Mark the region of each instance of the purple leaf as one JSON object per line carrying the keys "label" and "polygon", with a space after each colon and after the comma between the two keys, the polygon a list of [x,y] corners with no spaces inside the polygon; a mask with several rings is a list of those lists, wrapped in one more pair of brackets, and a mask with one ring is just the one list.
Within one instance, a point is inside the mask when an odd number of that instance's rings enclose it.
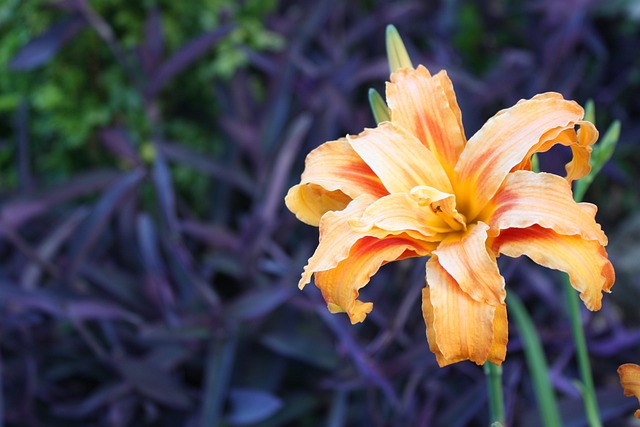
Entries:
{"label": "purple leaf", "polygon": [[55,23],[43,33],[33,39],[16,54],[10,62],[9,67],[13,70],[20,71],[33,69],[45,64],[55,55],[60,48],[83,28],[85,27],[86,23],[84,19],[78,16],[74,16],[60,20]]}
{"label": "purple leaf", "polygon": [[219,125],[233,138],[235,142],[242,146],[245,150],[255,156],[257,149],[256,145],[260,142],[259,128],[253,126],[248,122],[252,119],[243,120],[230,113],[229,115],[224,115],[219,118]]}
{"label": "purple leaf", "polygon": [[611,337],[594,342],[589,342],[589,349],[591,354],[606,357],[612,357],[627,349],[636,347],[640,341],[640,330],[635,330],[627,331],[625,330],[614,333]]}
{"label": "purple leaf", "polygon": [[115,305],[101,300],[82,298],[66,293],[57,292],[46,289],[40,289],[36,291],[23,290],[16,285],[5,281],[0,281],[0,300],[32,309],[40,310],[57,317],[65,319],[81,320],[102,319],[117,319],[124,320],[134,323],[141,323],[138,316]]}
{"label": "purple leaf", "polygon": [[273,166],[273,172],[265,192],[266,193],[260,216],[266,221],[271,221],[276,216],[276,212],[282,207],[282,201],[286,192],[285,188],[289,172],[297,154],[310,128],[313,121],[312,117],[308,113],[303,113],[295,119],[289,128],[284,142],[280,150]]}
{"label": "purple leaf", "polygon": [[129,321],[137,324],[141,323],[139,317],[134,314],[124,310],[118,306],[99,300],[94,300],[84,299],[79,301],[63,302],[62,305],[63,315],[70,319],[77,320],[104,319],[120,319]]}
{"label": "purple leaf", "polygon": [[140,47],[139,50],[140,61],[146,74],[151,76],[157,69],[163,56],[164,46],[164,40],[161,16],[157,8],[153,8],[150,13],[145,24],[145,37],[143,43]]}
{"label": "purple leaf", "polygon": [[263,144],[263,153],[271,153],[282,137],[284,127],[291,116],[291,105],[293,98],[295,72],[292,65],[287,64],[279,77],[278,87],[277,91],[269,97],[269,103],[264,117]]}
{"label": "purple leaf", "polygon": [[115,365],[123,377],[140,392],[146,396],[161,403],[178,408],[186,408],[190,406],[190,401],[187,393],[183,386],[166,372],[158,367],[150,363],[145,361],[128,358],[124,357],[115,361]]}
{"label": "purple leaf", "polygon": [[271,312],[287,300],[292,294],[293,287],[287,286],[281,286],[277,287],[271,287],[267,289],[261,289],[245,294],[229,305],[226,315],[228,318],[236,320],[248,320],[263,316]]}
{"label": "purple leaf", "polygon": [[4,203],[0,211],[0,235],[8,229],[15,229],[37,216],[41,215],[47,211],[52,207],[77,197],[83,196],[105,188],[114,181],[119,174],[116,172],[108,170],[99,170],[84,174],[78,175],[72,180],[43,193],[34,195],[27,198],[18,198]]}
{"label": "purple leaf", "polygon": [[137,166],[143,164],[131,140],[131,136],[125,129],[112,127],[113,128],[106,128],[101,131],[99,135],[106,148],[118,157],[126,160],[132,164]]}
{"label": "purple leaf", "polygon": [[243,171],[236,168],[231,168],[208,158],[202,154],[193,151],[175,142],[164,141],[156,144],[157,149],[169,160],[182,163],[203,173],[240,188],[248,194],[253,194],[255,191],[255,183]]}
{"label": "purple leaf", "polygon": [[182,71],[203,55],[223,37],[227,35],[235,26],[229,24],[220,27],[201,36],[189,42],[185,45],[166,61],[161,66],[152,78],[147,90],[147,95],[153,98],[171,78]]}
{"label": "purple leaf", "polygon": [[166,342],[189,343],[200,341],[210,340],[212,335],[211,329],[205,326],[199,327],[170,327],[163,324],[159,325],[155,324],[148,326],[142,326],[139,330],[139,336],[143,341],[152,342]]}
{"label": "purple leaf", "polygon": [[230,391],[229,396],[230,411],[226,416],[226,421],[230,424],[236,426],[243,426],[259,422],[264,420],[275,414],[282,406],[282,401],[277,397],[267,392],[261,390],[253,389],[235,388]]}
{"label": "purple leaf", "polygon": [[163,247],[169,262],[170,273],[177,285],[180,286],[182,299],[187,299],[191,298],[194,291],[197,291],[205,301],[209,304],[211,308],[217,312],[220,310],[220,298],[214,290],[201,275],[201,273],[196,271],[197,264],[194,260],[189,248],[182,240],[174,239],[166,235],[161,238]]}
{"label": "purple leaf", "polygon": [[88,262],[84,262],[81,268],[81,273],[83,277],[91,282],[91,284],[112,296],[132,308],[139,313],[145,313],[149,307],[141,293],[141,289],[137,280],[137,276],[129,275],[122,271],[117,270],[113,267],[109,267],[102,265],[98,265]]}
{"label": "purple leaf", "polygon": [[208,349],[208,353],[206,357],[205,380],[201,399],[202,403],[200,418],[200,426],[216,426],[221,424],[223,408],[228,391],[237,355],[237,341],[238,337],[234,334],[229,337],[220,337],[212,342]]}
{"label": "purple leaf", "polygon": [[485,384],[479,383],[474,386],[461,391],[457,394],[455,399],[451,399],[447,403],[447,405],[442,408],[438,414],[438,420],[440,421],[436,426],[462,426],[469,425],[471,421],[477,412],[481,411],[486,404],[486,395],[483,393]]}
{"label": "purple leaf", "polygon": [[166,344],[158,344],[146,355],[145,360],[155,366],[165,371],[170,371],[174,369],[179,368],[181,364],[188,360],[192,355],[192,349],[186,346],[175,343],[168,343]]}
{"label": "purple leaf", "polygon": [[137,224],[138,236],[138,240],[143,261],[147,274],[154,273],[162,276],[166,276],[166,270],[158,249],[159,249],[157,235],[152,221],[148,214],[143,213],[138,216]]}
{"label": "purple leaf", "polygon": [[205,243],[214,248],[221,248],[228,251],[237,252],[241,247],[241,241],[239,237],[225,227],[214,224],[203,223],[193,220],[186,220],[181,223],[181,231],[191,237]]}
{"label": "purple leaf", "polygon": [[[78,224],[86,217],[87,213],[86,209],[82,208],[76,210],[70,215],[48,235],[44,237],[37,249],[37,255],[40,260],[51,261],[54,256],[60,248],[67,240],[77,228]],[[25,289],[34,289],[40,280],[43,272],[42,265],[36,262],[32,262],[26,265],[22,273],[20,282]]]}
{"label": "purple leaf", "polygon": [[331,342],[324,334],[302,334],[290,331],[268,333],[263,336],[260,341],[263,345],[272,351],[286,357],[302,361],[311,365],[328,370],[334,369],[338,365],[339,361]]}
{"label": "purple leaf", "polygon": [[87,416],[105,406],[111,402],[120,398],[130,390],[130,386],[124,383],[118,383],[104,386],[100,388],[80,402],[75,402],[72,404],[60,405],[54,408],[55,413],[65,417],[74,418],[82,418]]}
{"label": "purple leaf", "polygon": [[338,318],[328,312],[325,307],[319,307],[317,310],[325,324],[333,331],[334,335],[338,338],[349,354],[361,376],[369,381],[379,387],[390,403],[395,407],[399,407],[400,403],[399,399],[389,379],[380,371],[379,367],[358,344],[350,332],[345,329],[344,324],[340,322]]}
{"label": "purple leaf", "polygon": [[126,196],[137,187],[144,177],[146,172],[142,169],[137,169],[126,174],[116,182],[102,196],[96,204],[91,213],[85,221],[78,232],[77,237],[73,243],[70,252],[70,256],[72,261],[67,274],[72,277],[76,272],[87,256],[88,252],[102,232],[108,221],[116,210],[122,203]]}
{"label": "purple leaf", "polygon": [[140,249],[145,270],[145,284],[151,297],[158,305],[166,317],[170,313],[166,310],[175,304],[175,300],[172,289],[166,277],[166,268],[159,252],[159,245],[157,235],[152,222],[149,216],[141,213],[138,217],[138,242]]}
{"label": "purple leaf", "polygon": [[165,157],[161,152],[158,152],[155,157],[152,174],[158,202],[161,214],[164,218],[169,229],[172,232],[178,229],[176,213],[175,196],[170,173]]}

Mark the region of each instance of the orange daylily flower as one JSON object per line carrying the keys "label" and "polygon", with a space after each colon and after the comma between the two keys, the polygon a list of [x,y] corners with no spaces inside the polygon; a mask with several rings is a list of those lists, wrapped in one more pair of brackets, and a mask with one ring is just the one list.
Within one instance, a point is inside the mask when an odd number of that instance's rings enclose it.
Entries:
{"label": "orange daylily flower", "polygon": [[[429,345],[441,366],[464,360],[501,364],[505,357],[508,337],[505,283],[495,260],[500,253],[513,257],[525,255],[541,265],[569,273],[571,283],[591,311],[601,308],[602,291],[608,292],[614,281],[614,272],[604,248],[607,238],[595,220],[596,205],[574,202],[570,182],[589,174],[591,146],[599,135],[593,124],[583,120],[584,112],[580,106],[556,93],[543,93],[497,113],[467,142],[453,86],[445,71],[432,76],[424,66],[413,69],[404,68],[393,73],[385,89],[391,119],[361,133],[322,144],[308,155],[300,183],[289,190],[285,204],[301,221],[320,228],[320,243],[304,270],[298,287],[303,288],[314,276],[331,312],[346,312],[352,323],[362,322],[374,304],[357,300],[359,291],[384,263],[409,257],[430,256],[426,264],[426,284],[421,301]],[[531,155],[546,151],[558,143],[571,148],[574,159],[566,165],[567,177],[531,171]]]}
{"label": "orange daylily flower", "polygon": [[[640,401],[640,366],[634,364],[628,363],[621,365],[618,369],[618,373],[620,378],[620,382],[623,388],[625,396],[635,396]],[[636,418],[640,418],[640,408],[633,413]]]}

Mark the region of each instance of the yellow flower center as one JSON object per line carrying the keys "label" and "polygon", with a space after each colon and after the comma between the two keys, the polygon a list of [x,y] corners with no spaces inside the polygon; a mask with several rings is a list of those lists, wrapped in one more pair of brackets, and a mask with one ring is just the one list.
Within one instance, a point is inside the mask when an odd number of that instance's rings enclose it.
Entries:
{"label": "yellow flower center", "polygon": [[467,226],[467,221],[465,216],[456,210],[456,199],[454,194],[446,193],[429,186],[416,186],[410,190],[410,196],[421,206],[429,206],[432,212],[447,224],[451,229],[451,231],[457,231],[466,230]]}

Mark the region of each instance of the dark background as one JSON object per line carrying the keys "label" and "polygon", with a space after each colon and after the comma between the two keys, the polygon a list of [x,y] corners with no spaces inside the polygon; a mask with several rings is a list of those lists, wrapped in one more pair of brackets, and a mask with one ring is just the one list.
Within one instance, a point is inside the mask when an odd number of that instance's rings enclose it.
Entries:
{"label": "dark background", "polygon": [[[491,1],[411,1],[143,0],[1,0],[0,17],[0,426],[486,426],[488,418],[483,370],[468,361],[440,369],[428,349],[420,306],[420,291],[424,284],[424,259],[403,261],[383,268],[363,292],[376,308],[363,324],[351,327],[345,315],[329,315],[316,287],[297,291],[297,279],[317,242],[317,229],[299,223],[283,204],[284,193],[299,179],[306,153],[323,142],[375,126],[366,99],[370,86],[382,92],[389,73],[384,50],[385,25],[396,24],[414,61],[435,72],[446,69],[454,83],[468,138],[498,110],[550,89],[582,104],[592,98],[601,135],[615,119],[622,122],[622,135],[616,152],[585,197],[599,206],[598,220],[610,237],[609,251],[619,279],[600,311],[584,317],[602,416],[607,426],[631,426],[637,400],[624,397],[615,371],[621,363],[640,362],[640,220],[638,214],[640,168],[640,2],[633,0]],[[566,426],[584,426],[571,332],[564,304],[562,276],[523,260],[500,259],[510,292],[517,292],[528,308],[544,346]],[[508,422],[515,427],[541,425],[518,331],[512,321],[504,378]],[[542,169],[560,172],[567,155],[561,149],[542,156]]]}

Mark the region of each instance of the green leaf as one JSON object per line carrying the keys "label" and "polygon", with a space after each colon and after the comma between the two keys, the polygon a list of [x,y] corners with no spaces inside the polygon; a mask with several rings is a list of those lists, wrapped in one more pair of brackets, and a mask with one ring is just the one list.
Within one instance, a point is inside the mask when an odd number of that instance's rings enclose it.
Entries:
{"label": "green leaf", "polygon": [[593,176],[597,175],[604,165],[612,156],[616,145],[619,139],[621,126],[619,121],[614,121],[609,128],[600,142],[596,146],[592,155],[592,170]]}
{"label": "green leaf", "polygon": [[590,162],[592,168],[589,174],[575,183],[574,194],[574,199],[578,202],[582,200],[588,188],[606,163],[612,156],[620,136],[620,122],[616,120],[609,127],[605,134],[599,142],[593,146],[593,150],[591,155]]}
{"label": "green leaf", "polygon": [[592,99],[590,99],[586,102],[585,109],[585,113],[584,120],[595,124],[595,105]]}
{"label": "green leaf", "polygon": [[522,303],[514,293],[510,293],[507,297],[507,306],[511,315],[515,322],[522,337],[527,364],[533,384],[537,403],[541,418],[545,427],[559,427],[562,425],[555,394],[549,378],[547,361],[539,338],[533,323]]}

